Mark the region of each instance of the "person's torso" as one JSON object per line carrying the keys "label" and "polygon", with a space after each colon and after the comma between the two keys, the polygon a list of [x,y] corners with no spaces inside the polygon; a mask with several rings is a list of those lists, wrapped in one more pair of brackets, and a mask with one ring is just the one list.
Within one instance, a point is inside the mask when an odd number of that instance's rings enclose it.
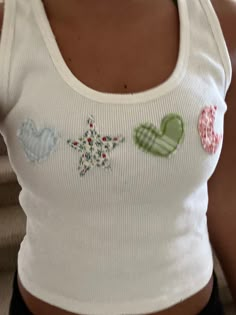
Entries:
{"label": "person's torso", "polygon": [[[224,98],[230,79],[230,72],[225,74],[225,68],[200,3],[180,1],[182,18],[180,55],[173,73],[178,51],[178,40],[167,40],[162,47],[163,37],[178,35],[176,15],[172,22],[164,29],[147,15],[148,27],[141,33],[142,22],[136,23],[140,36],[132,39],[133,25],[128,28],[124,41],[116,28],[117,37],[112,37],[112,27],[105,36],[99,28],[90,39],[92,31],[89,27],[77,36],[77,31],[70,38],[71,24],[61,31],[63,24],[52,23],[64,58],[59,53],[38,1],[26,9],[27,1],[16,1],[19,9],[15,24],[24,28],[24,38],[16,29],[10,69],[8,103],[12,108],[2,125],[2,131],[8,146],[9,157],[23,188],[19,199],[28,219],[28,230],[25,239],[24,256],[30,249],[32,257],[41,257],[39,270],[44,270],[47,262],[55,256],[61,259],[52,271],[51,279],[55,279],[62,266],[69,266],[74,260],[79,262],[77,277],[93,285],[96,277],[104,282],[104,291],[100,292],[101,301],[112,292],[110,284],[114,285],[114,303],[123,298],[121,288],[122,282],[129,286],[127,276],[132,280],[131,296],[143,296],[143,288],[138,288],[137,272],[145,273],[144,288],[154,288],[150,283],[153,275],[159,280],[161,305],[165,305],[163,294],[168,287],[165,283],[175,274],[174,281],[182,283],[182,287],[186,286],[193,271],[188,270],[189,258],[182,259],[182,270],[186,269],[186,283],[176,273],[172,264],[168,273],[164,265],[173,260],[178,265],[186,247],[196,245],[196,256],[201,252],[210,263],[201,280],[209,278],[211,263],[206,224],[207,194],[206,180],[213,174],[220,155],[223,131],[223,119],[226,108]],[[208,121],[214,126],[208,125],[211,143],[204,141],[204,127]],[[78,296],[85,299],[91,290],[87,288],[77,288]],[[205,35],[199,37],[197,26],[208,29]],[[66,269],[64,277],[71,280],[72,271]],[[122,93],[126,90],[133,94],[113,95],[104,92]],[[63,283],[65,292],[73,297],[73,292]],[[38,275],[29,270],[27,277],[34,279]],[[43,286],[45,279],[37,277],[38,284]],[[60,241],[52,250],[53,238]],[[95,266],[99,267],[99,275],[95,273]],[[29,283],[24,275],[24,282],[30,287]],[[196,263],[193,269],[201,268]],[[57,285],[62,285],[63,276]],[[202,240],[204,249],[200,250]],[[51,281],[47,287],[53,286]]]}

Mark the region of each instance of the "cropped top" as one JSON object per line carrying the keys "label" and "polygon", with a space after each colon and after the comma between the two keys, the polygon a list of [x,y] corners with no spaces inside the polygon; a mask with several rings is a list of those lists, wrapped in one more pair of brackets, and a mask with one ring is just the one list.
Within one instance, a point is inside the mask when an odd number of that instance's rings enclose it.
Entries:
{"label": "cropped top", "polygon": [[232,79],[232,68],[229,54],[220,24],[210,0],[178,0],[180,23],[180,43],[177,64],[169,78],[160,85],[142,92],[123,94],[107,93],[95,90],[87,86],[74,76],[67,66],[61,54],[41,0],[5,0],[4,17],[0,48],[0,130],[6,144],[11,165],[21,187],[19,202],[27,218],[25,235],[21,243],[18,255],[18,273],[24,287],[35,296],[48,303],[68,311],[90,315],[114,315],[147,313],[165,309],[193,295],[207,284],[213,271],[213,260],[207,225],[208,191],[207,182],[214,172],[222,150],[224,129],[224,116],[227,110],[225,98]]}

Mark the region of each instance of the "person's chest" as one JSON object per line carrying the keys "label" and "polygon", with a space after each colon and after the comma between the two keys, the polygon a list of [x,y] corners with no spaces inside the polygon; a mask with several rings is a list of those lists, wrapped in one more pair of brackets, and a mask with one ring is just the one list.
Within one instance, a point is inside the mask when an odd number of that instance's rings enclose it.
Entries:
{"label": "person's chest", "polygon": [[146,90],[159,85],[166,80],[172,73],[176,65],[179,49],[179,22],[178,13],[173,3],[168,2],[167,7],[160,14],[158,5],[152,7],[144,12],[143,16],[134,12],[135,17],[133,21],[120,18],[112,18],[108,21],[104,21],[84,17],[80,17],[80,13],[76,19],[69,22],[59,21],[55,18],[57,12],[51,12],[49,19],[59,47],[63,57],[73,74],[81,81],[88,86],[98,91],[114,93],[133,93]]}
{"label": "person's chest", "polygon": [[[119,140],[116,136],[121,135],[125,141],[116,151],[121,175],[125,167],[130,173],[129,179],[137,177],[137,168],[142,169],[147,163],[146,158],[150,159],[149,180],[156,186],[157,177],[165,179],[165,186],[169,179],[170,189],[174,188],[172,182],[174,169],[186,169],[186,159],[191,151],[192,158],[188,158],[188,169],[195,172],[188,172],[193,178],[186,180],[186,184],[200,180],[195,173],[200,174],[208,160],[199,140],[198,123],[204,108],[218,104],[216,132],[221,134],[223,129],[223,115],[227,106],[215,87],[218,83],[220,92],[221,68],[216,67],[213,72],[211,67],[205,66],[211,57],[211,51],[206,55],[205,44],[211,37],[205,37],[202,48],[194,46],[194,40],[188,43],[188,30],[182,20],[182,42],[177,70],[173,73],[179,49],[179,29],[178,13],[172,3],[168,2],[171,6],[159,13],[157,6],[153,6],[151,11],[146,10],[144,15],[140,14],[140,20],[136,16],[131,24],[127,18],[118,25],[110,19],[102,24],[80,13],[77,18],[67,23],[55,17],[51,11],[48,17],[53,30],[52,34],[46,24],[39,23],[42,33],[36,28],[34,34],[36,41],[29,51],[28,46],[22,49],[22,56],[27,53],[29,57],[20,68],[25,69],[31,68],[31,72],[21,85],[17,76],[14,82],[22,98],[16,99],[15,111],[5,123],[6,137],[8,133],[13,134],[12,125],[18,133],[30,160],[47,159],[54,148],[67,152],[70,147],[85,151],[84,145],[74,139],[83,135],[93,135],[95,153],[91,160],[91,155],[81,154],[81,163],[92,166],[103,162],[108,156],[100,151],[94,137],[99,134],[113,136],[115,141]],[[176,164],[166,169],[164,159],[160,159],[158,165],[151,154],[170,157],[176,151],[185,134],[186,139],[177,159],[172,159]],[[50,139],[51,143],[36,138],[38,153],[31,146],[31,138],[36,129],[43,130]],[[54,173],[50,167],[43,176],[41,168],[42,189],[48,176],[54,180],[59,175],[57,166]],[[159,143],[161,131],[166,125],[171,126],[165,134],[171,139],[170,143]],[[138,93],[134,95],[124,95],[121,103],[119,95],[98,94],[95,90],[110,93]],[[110,187],[112,191],[122,190],[124,182],[121,176],[121,182]],[[22,169],[22,164],[29,166],[22,153],[23,160],[17,159],[16,168]],[[142,149],[148,148],[150,155],[143,155],[137,150],[141,143]],[[65,189],[70,195],[72,190],[63,186],[55,188],[55,194]],[[53,154],[57,161],[50,160],[55,167],[60,161],[60,155]],[[35,189],[38,189],[38,174],[31,174],[29,178],[37,178]],[[63,57],[76,77],[72,76],[61,57]],[[19,143],[14,138],[16,151],[11,156],[16,156]],[[62,55],[61,56],[53,39],[54,34]],[[88,119],[96,122],[97,127],[93,124],[87,126]],[[201,158],[196,158],[196,143]],[[218,155],[211,159],[214,168]],[[54,141],[60,138],[61,145],[56,146]],[[91,145],[92,140],[89,136],[85,143]],[[151,123],[153,128],[142,125],[146,122]],[[150,90],[142,94],[142,102],[138,92]],[[152,169],[157,169],[157,165],[160,169],[154,175]],[[95,131],[89,130],[85,133],[86,128],[96,128]],[[40,56],[35,63],[35,54]],[[31,171],[36,171],[37,167],[32,167]],[[204,72],[199,73],[200,65]],[[168,122],[173,119],[173,126]],[[154,143],[151,135],[155,134]],[[164,83],[168,76],[172,77]],[[164,187],[161,181],[159,187]],[[150,91],[154,86],[158,88]],[[197,55],[194,50],[200,51]],[[54,134],[54,128],[58,133]]]}

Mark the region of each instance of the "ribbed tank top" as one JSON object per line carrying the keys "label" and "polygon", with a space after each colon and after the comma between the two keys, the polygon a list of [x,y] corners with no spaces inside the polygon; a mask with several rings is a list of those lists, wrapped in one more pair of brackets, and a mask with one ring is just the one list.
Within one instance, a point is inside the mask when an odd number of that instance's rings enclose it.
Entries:
{"label": "ribbed tank top", "polygon": [[22,188],[19,197],[20,204],[27,217],[26,233],[21,243],[18,255],[18,272],[23,285],[32,294],[46,302],[71,312],[93,315],[112,315],[149,313],[167,308],[196,293],[206,285],[213,271],[213,261],[207,226],[208,191],[207,182],[214,172],[218,162],[223,144],[224,118],[227,108],[225,98],[232,79],[232,69],[229,54],[220,24],[210,0],[178,0],[180,23],[180,43],[177,64],[169,78],[157,87],[141,92],[125,94],[114,94],[97,91],[85,85],[73,75],[63,59],[49,23],[41,0],[6,0],[0,50],[0,130],[5,140],[11,165]]}

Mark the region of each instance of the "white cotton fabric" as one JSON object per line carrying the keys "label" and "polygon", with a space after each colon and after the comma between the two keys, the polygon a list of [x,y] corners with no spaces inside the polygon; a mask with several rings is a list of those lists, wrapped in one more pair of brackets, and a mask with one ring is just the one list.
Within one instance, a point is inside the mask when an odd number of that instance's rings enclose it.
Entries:
{"label": "white cotton fabric", "polygon": [[[113,94],[96,91],[85,85],[72,74],[63,59],[47,19],[41,0],[6,0],[0,50],[0,130],[7,145],[10,162],[22,189],[19,196],[19,202],[27,217],[26,234],[20,246],[18,257],[18,272],[24,287],[35,296],[46,302],[71,312],[92,315],[104,315],[139,314],[163,310],[193,295],[205,286],[210,279],[213,269],[212,251],[208,235],[206,214],[208,206],[207,182],[216,168],[222,148],[222,141],[214,155],[204,151],[197,127],[199,115],[205,106],[217,106],[215,132],[223,135],[226,109],[225,97],[232,79],[232,70],[229,54],[219,21],[210,0],[178,0],[181,28],[180,49],[177,65],[171,76],[159,86],[139,93],[125,94]],[[141,124],[148,122],[159,128],[163,117],[171,113],[180,114],[184,123],[184,139],[175,153],[168,158],[153,155],[142,150],[134,143],[133,136],[134,129]],[[89,114],[94,117],[97,131],[104,136],[122,136],[126,139],[110,152],[110,170],[94,166],[82,177],[78,169],[81,153],[68,146],[67,139],[80,139],[88,129]]]}

